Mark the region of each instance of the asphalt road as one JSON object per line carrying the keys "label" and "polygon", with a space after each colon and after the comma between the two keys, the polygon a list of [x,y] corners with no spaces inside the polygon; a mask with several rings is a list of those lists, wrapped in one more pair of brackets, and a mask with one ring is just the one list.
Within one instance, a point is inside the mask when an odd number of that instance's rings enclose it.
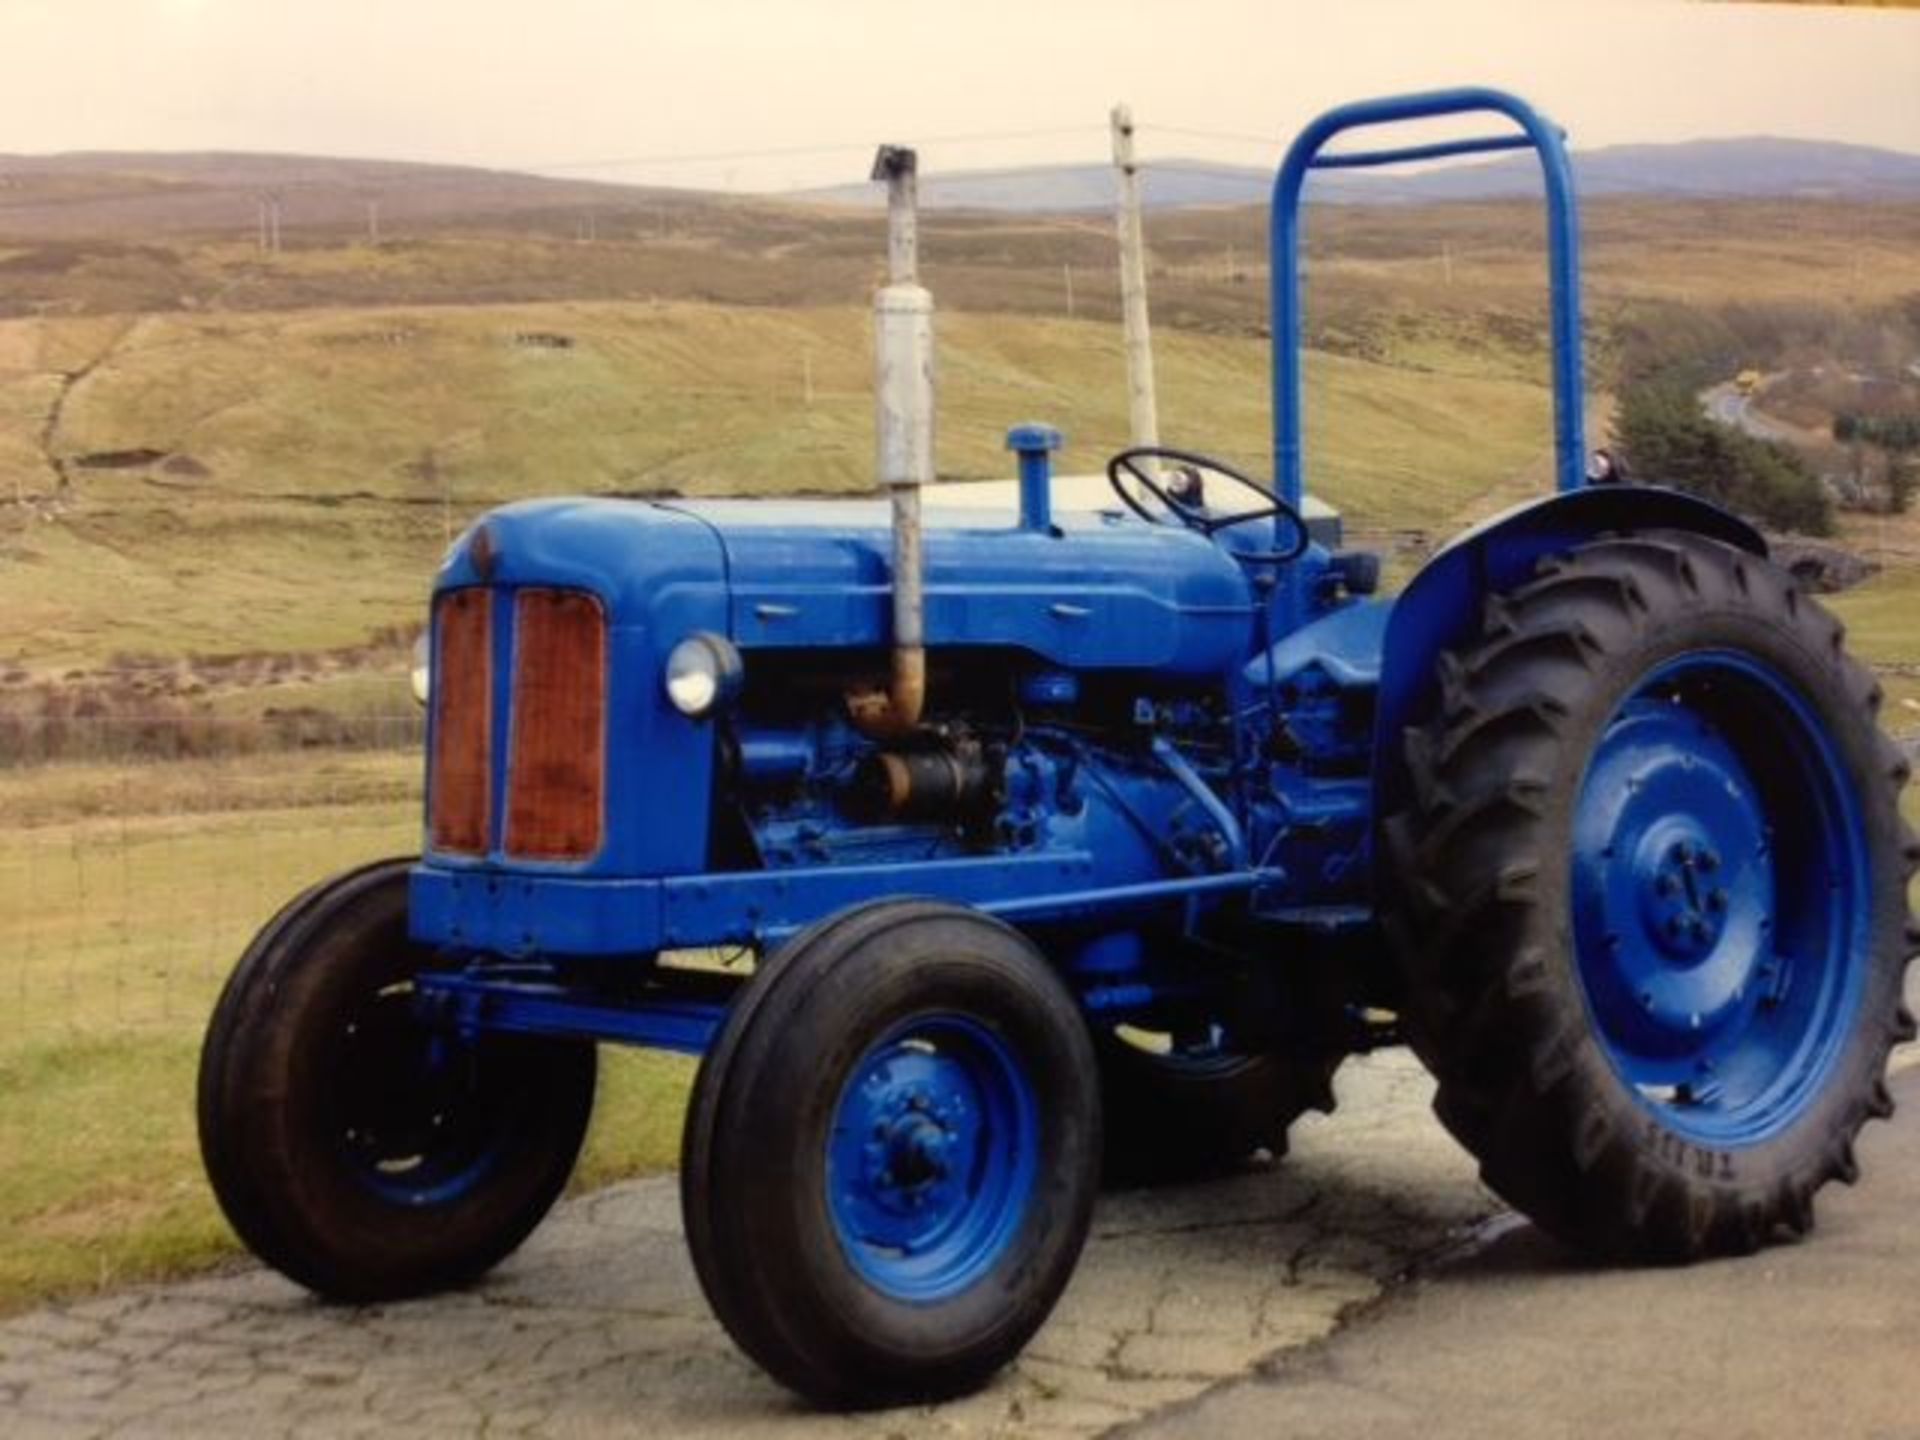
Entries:
{"label": "asphalt road", "polygon": [[1503,1215],[1427,1110],[1431,1087],[1405,1054],[1352,1061],[1339,1075],[1340,1112],[1298,1126],[1294,1153],[1278,1166],[1212,1184],[1103,1196],[1091,1244],[1060,1308],[1020,1361],[983,1393],[943,1407],[846,1417],[810,1413],[740,1358],[706,1310],[685,1255],[672,1179],[629,1182],[563,1205],[520,1254],[471,1291],[382,1308],[327,1307],[259,1269],[44,1308],[0,1324],[0,1437],[83,1437],[476,1436],[1085,1436],[1131,1425],[1173,1435],[1444,1435],[1809,1434],[1920,1440],[1920,1246],[1920,1068],[1900,1079],[1903,1115],[1869,1132],[1862,1189],[1824,1196],[1815,1241],[1744,1262],[1682,1270],[1611,1272],[1585,1267]]}
{"label": "asphalt road", "polygon": [[1790,427],[1762,416],[1754,407],[1751,396],[1741,393],[1735,383],[1727,382],[1710,387],[1701,393],[1702,408],[1710,418],[1731,428],[1742,430],[1758,439],[1790,442],[1797,438]]}
{"label": "asphalt road", "polygon": [[1414,1440],[1588,1437],[1846,1437],[1850,1440],[1920,1440],[1920,1119],[1920,1069],[1910,1065],[1892,1086],[1903,1113],[1893,1125],[1870,1127],[1860,1151],[1867,1184],[1822,1196],[1814,1238],[1755,1257],[1676,1270],[1604,1268],[1580,1262],[1516,1219],[1476,1252],[1418,1280],[1371,1316],[1325,1342],[1276,1356],[1253,1377],[1215,1388],[1197,1403],[1171,1408],[1125,1432],[1129,1437],[1247,1437],[1283,1434],[1290,1440]]}

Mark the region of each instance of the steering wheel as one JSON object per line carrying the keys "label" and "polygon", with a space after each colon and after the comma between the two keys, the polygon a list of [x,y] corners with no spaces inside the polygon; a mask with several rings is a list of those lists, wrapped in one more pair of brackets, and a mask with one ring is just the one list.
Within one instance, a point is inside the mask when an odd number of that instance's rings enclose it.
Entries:
{"label": "steering wheel", "polygon": [[[1252,562],[1283,563],[1294,560],[1306,550],[1311,538],[1301,513],[1264,484],[1217,459],[1194,452],[1167,447],[1132,447],[1113,456],[1105,470],[1117,497],[1138,516],[1152,525],[1164,523],[1132,491],[1123,477],[1131,477],[1182,524],[1209,537],[1222,529],[1284,516],[1291,532],[1291,543],[1281,550],[1258,552],[1234,551],[1238,558]],[[1200,475],[1210,473],[1227,478],[1269,502],[1264,507],[1238,514],[1213,515],[1199,502],[1199,483],[1183,493],[1168,489],[1153,475],[1148,461],[1163,461],[1186,467]]]}

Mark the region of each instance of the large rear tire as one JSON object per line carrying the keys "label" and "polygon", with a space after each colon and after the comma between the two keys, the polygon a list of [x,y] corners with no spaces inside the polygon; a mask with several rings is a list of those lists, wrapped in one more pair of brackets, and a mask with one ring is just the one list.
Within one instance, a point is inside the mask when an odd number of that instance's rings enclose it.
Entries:
{"label": "large rear tire", "polygon": [[406,1297],[466,1283],[511,1253],[542,1219],[567,1182],[591,1115],[596,1056],[590,1044],[495,1036],[468,1041],[419,1023],[412,1011],[412,981],[431,956],[406,935],[406,860],[391,860],[354,871],[304,893],[275,916],[250,945],[217,1003],[201,1056],[197,1114],[203,1161],[221,1208],[245,1244],[266,1263],[323,1297],[361,1302]]}
{"label": "large rear tire", "polygon": [[1500,1194],[1563,1240],[1615,1257],[1674,1261],[1744,1251],[1811,1228],[1816,1190],[1857,1176],[1853,1140],[1866,1119],[1892,1113],[1883,1075],[1890,1046],[1915,1034],[1901,991],[1914,939],[1905,896],[1915,850],[1896,809],[1908,765],[1876,729],[1879,686],[1843,652],[1841,626],[1765,560],[1694,534],[1607,538],[1542,564],[1534,581],[1489,602],[1479,636],[1442,662],[1439,711],[1407,739],[1413,803],[1385,825],[1413,1043],[1438,1078],[1436,1110]]}
{"label": "large rear tire", "polygon": [[1073,996],[1020,934],[976,912],[928,902],[888,901],[852,909],[788,943],[749,983],[699,1072],[685,1130],[681,1189],[688,1242],[704,1292],[734,1341],[777,1380],[819,1404],[847,1406],[930,1400],[976,1388],[1015,1355],[1054,1308],[1088,1232],[1098,1180],[1100,1113],[1091,1046]]}

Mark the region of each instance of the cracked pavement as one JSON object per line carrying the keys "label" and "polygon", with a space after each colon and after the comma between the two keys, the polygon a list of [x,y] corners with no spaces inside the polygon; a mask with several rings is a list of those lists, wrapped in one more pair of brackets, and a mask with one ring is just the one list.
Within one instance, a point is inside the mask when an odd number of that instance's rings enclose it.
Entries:
{"label": "cracked pavement", "polygon": [[0,1428],[13,1440],[34,1437],[347,1436],[406,1428],[416,1436],[777,1435],[1087,1435],[1146,1416],[1247,1372],[1272,1353],[1321,1339],[1421,1259],[1458,1242],[1495,1207],[1466,1158],[1428,1115],[1429,1083],[1410,1057],[1397,1053],[1350,1061],[1337,1078],[1341,1110],[1296,1126],[1294,1152],[1278,1165],[1204,1185],[1104,1195],[1091,1241],[1062,1304],[1019,1362],[982,1393],[943,1406],[846,1417],[812,1413],[739,1356],[708,1312],[684,1249],[672,1176],[625,1183],[563,1204],[521,1252],[476,1288],[426,1300],[360,1309],[321,1305],[276,1275],[258,1269],[52,1306],[0,1323]]}
{"label": "cracked pavement", "polygon": [[[1429,1112],[1430,1082],[1405,1052],[1350,1060],[1337,1077],[1340,1111],[1296,1126],[1293,1153],[1277,1165],[1206,1184],[1103,1195],[1090,1244],[1059,1308],[1019,1361],[981,1393],[941,1406],[844,1416],[811,1412],[738,1355],[706,1308],[684,1249],[673,1177],[628,1182],[563,1204],[522,1250],[476,1288],[430,1299],[366,1309],[325,1305],[259,1268],[55,1305],[0,1322],[0,1431],[10,1440],[81,1437],[335,1437],[388,1432],[403,1425],[416,1436],[922,1436],[1085,1436],[1128,1425],[1167,1434],[1270,1433],[1278,1423],[1334,1415],[1323,1434],[1369,1433],[1363,1415],[1421,1435],[1436,1406],[1467,1425],[1486,1401],[1476,1328],[1453,1334],[1444,1277],[1499,1253],[1525,1226],[1501,1210]],[[1886,1264],[1848,1265],[1848,1245],[1813,1241],[1769,1261],[1622,1273],[1622,1298],[1604,1322],[1660,1346],[1661,1327],[1644,1324],[1719,1275],[1751,1287],[1792,1265],[1824,1277],[1838,1312],[1868,1293]],[[1316,1413],[1314,1377],[1352,1346],[1369,1346],[1366,1374],[1414,1373],[1422,1355],[1465,1355],[1464,1370],[1397,1393],[1390,1408],[1352,1412],[1337,1389]],[[1528,1269],[1511,1349],[1544,1348],[1589,1280],[1564,1255]],[[1873,1147],[1909,1147],[1907,1116],[1869,1133]],[[1877,1167],[1881,1208],[1902,1209],[1901,1177]],[[1899,1081],[1908,1108],[1920,1104],[1920,1073]],[[1908,1047],[1895,1068],[1920,1071],[1920,1047]],[[1532,1405],[1508,1418],[1552,1419]],[[1401,1286],[1413,1271],[1440,1281]],[[1559,1368],[1584,1374],[1576,1355]],[[1908,994],[1920,1001],[1920,966]]]}

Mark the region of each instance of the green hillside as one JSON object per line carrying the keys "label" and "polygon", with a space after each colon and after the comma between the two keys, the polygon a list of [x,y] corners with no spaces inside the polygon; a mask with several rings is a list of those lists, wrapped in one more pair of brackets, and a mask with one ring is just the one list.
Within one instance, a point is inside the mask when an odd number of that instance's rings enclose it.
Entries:
{"label": "green hillside", "polygon": [[[172,657],[246,650],[305,650],[356,645],[380,628],[413,620],[449,531],[501,500],[548,493],[675,492],[694,495],[863,490],[872,483],[868,318],[861,308],[781,309],[607,303],[312,311],[276,315],[148,316],[128,324],[37,320],[0,324],[0,417],[0,487],[54,502],[8,509],[0,522],[0,606],[10,618],[0,659],[34,672],[96,667],[117,655]],[[1316,488],[1364,525],[1429,526],[1529,466],[1549,443],[1545,390],[1517,380],[1411,371],[1333,355],[1314,364],[1310,389]],[[940,472],[951,478],[1009,474],[1003,431],[1017,420],[1042,417],[1068,432],[1067,469],[1092,471],[1125,442],[1124,358],[1115,328],[1092,322],[957,313],[940,318]],[[1167,331],[1156,342],[1164,436],[1266,469],[1268,352],[1262,341]],[[33,425],[49,399],[51,353],[69,357],[90,344],[98,363],[66,393],[49,458]],[[72,486],[59,492],[54,459]]]}

